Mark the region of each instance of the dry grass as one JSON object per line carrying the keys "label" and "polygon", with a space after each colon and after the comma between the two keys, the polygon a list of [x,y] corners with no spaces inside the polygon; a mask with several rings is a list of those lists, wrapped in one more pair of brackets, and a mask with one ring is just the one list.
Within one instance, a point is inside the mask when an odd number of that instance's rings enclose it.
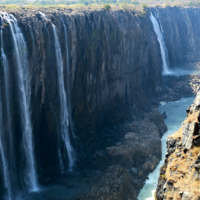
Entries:
{"label": "dry grass", "polygon": [[197,116],[198,118],[198,112],[196,112],[192,114],[189,114],[187,118],[186,118],[184,122],[187,122],[185,123],[190,122],[195,122],[193,121],[198,122]]}
{"label": "dry grass", "polygon": [[[197,116],[198,118],[198,112],[193,113],[195,114],[189,114],[188,116],[184,121],[184,123],[192,122],[196,121],[194,122],[198,122]],[[168,135],[168,139],[170,137],[174,139],[182,139],[182,127],[180,127],[180,129],[176,132],[169,136]]]}
{"label": "dry grass", "polygon": [[200,147],[195,146],[189,151],[191,152],[193,156],[197,157],[198,156],[200,151]]}
{"label": "dry grass", "polygon": [[[165,193],[166,199],[181,200],[181,195],[180,197],[179,191],[186,191],[190,192],[193,197],[193,199],[191,200],[197,200],[200,195],[200,181],[193,180],[193,173],[195,169],[193,168],[192,170],[189,168],[191,164],[193,164],[197,158],[200,152],[200,147],[194,146],[185,154],[182,150],[182,156],[178,157],[176,155],[177,149],[173,154],[172,153],[168,159],[169,161],[166,171],[165,177],[168,181],[172,181],[175,189],[176,190],[171,193]],[[185,119],[184,123],[193,122],[198,122],[197,118],[199,113],[195,112],[194,114],[189,114],[187,118]],[[170,136],[169,137],[180,140],[182,139],[182,128],[179,129],[179,130]],[[173,158],[172,162],[170,162],[172,156]]]}
{"label": "dry grass", "polygon": [[[191,172],[189,169],[189,166],[193,163],[194,163],[197,158],[199,154],[200,148],[198,147],[193,147],[190,151],[192,155],[192,157],[189,156],[189,152],[187,155],[182,152],[182,156],[183,154],[184,156],[183,160],[181,157],[176,157],[175,152],[169,157],[169,159],[173,157],[174,158],[172,162],[168,164],[166,172],[166,177],[169,182],[170,180],[174,182],[174,187],[179,189],[173,193],[173,200],[180,200],[180,194],[177,192],[182,191],[188,191],[192,194],[193,198],[193,200],[197,200],[198,198],[196,197],[200,196],[200,181],[197,181],[193,180],[193,176],[194,168]],[[175,173],[173,174],[171,174],[170,171],[173,172]]]}
{"label": "dry grass", "polygon": [[19,6],[14,4],[12,5],[8,5],[4,6],[6,7],[6,9],[10,10],[15,9],[19,9],[21,7]]}
{"label": "dry grass", "polygon": [[182,137],[182,127],[180,127],[180,129],[176,132],[169,136],[168,135],[168,139],[170,137],[174,139],[181,139]]}

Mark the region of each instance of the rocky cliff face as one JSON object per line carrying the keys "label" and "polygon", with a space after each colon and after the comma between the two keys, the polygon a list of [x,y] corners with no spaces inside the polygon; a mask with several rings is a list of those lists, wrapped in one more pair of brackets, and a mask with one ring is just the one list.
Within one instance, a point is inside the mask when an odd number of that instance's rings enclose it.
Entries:
{"label": "rocky cliff face", "polygon": [[198,200],[200,196],[199,189],[199,174],[200,166],[199,168],[200,148],[200,135],[199,128],[200,116],[199,109],[200,101],[199,103],[200,95],[199,91],[193,103],[187,110],[187,117],[183,123],[180,129],[172,135],[168,137],[167,146],[167,152],[165,158],[165,162],[160,169],[160,175],[156,192],[156,199],[160,200],[163,199]]}
{"label": "rocky cliff face", "polygon": [[[156,12],[155,9],[147,10],[145,15],[131,11],[117,10],[106,10],[102,9],[92,10],[88,8],[84,9],[65,9],[45,8],[36,10],[32,9],[8,10],[0,9],[14,15],[24,36],[27,48],[19,50],[28,52],[28,68],[30,72],[31,94],[31,120],[33,127],[34,154],[36,159],[38,177],[41,184],[46,183],[45,177],[49,177],[55,174],[55,180],[60,172],[60,162],[58,150],[61,143],[59,122],[60,118],[60,99],[56,60],[55,41],[53,33],[53,23],[56,27],[61,47],[63,65],[64,69],[63,74],[68,100],[70,131],[71,143],[76,152],[77,165],[80,169],[86,164],[91,164],[95,170],[99,167],[103,172],[107,165],[109,168],[104,172],[100,181],[92,190],[87,192],[83,198],[92,199],[101,197],[115,199],[119,196],[124,199],[135,198],[148,173],[154,169],[160,157],[160,137],[166,130],[162,117],[157,111],[151,108],[158,105],[154,98],[168,90],[163,87],[161,72],[162,63],[159,44],[150,20],[150,11]],[[187,62],[199,61],[197,57],[191,55],[191,48],[198,56],[198,32],[190,25],[196,22],[195,13],[199,11],[195,9],[183,9],[186,14],[179,28],[178,24],[177,9],[182,13],[182,8],[158,9],[171,64],[178,65]],[[9,63],[9,93],[11,100],[11,118],[13,134],[13,145],[17,175],[26,166],[21,154],[22,128],[20,124],[20,106],[16,83],[17,79],[17,66],[14,54],[14,46],[10,27],[5,20],[1,20],[3,34],[1,39],[3,43],[3,48]],[[102,134],[101,130],[105,127],[114,126],[131,115],[137,116],[134,122],[130,122],[126,128],[119,129],[120,135],[116,137],[116,130]],[[112,180],[114,185],[119,185],[118,189],[111,194],[107,194],[104,187],[100,196],[95,196],[97,191],[102,187],[112,173],[120,177]],[[0,67],[0,82],[2,90],[2,104],[6,106],[5,89],[5,75],[3,71],[3,63],[1,58]],[[96,151],[99,147],[99,141],[112,135],[115,137],[115,144],[104,146],[103,150]],[[169,26],[164,20],[165,14],[169,17],[174,16],[174,24]],[[189,36],[193,38],[190,42],[180,43]],[[174,29],[181,33],[177,36],[171,37],[174,33]],[[188,31],[181,35],[182,26]],[[130,173],[131,178],[123,182]],[[179,45],[174,45],[176,37]],[[20,175],[18,176],[16,182],[20,182]],[[6,114],[3,117],[6,125]],[[65,32],[65,25],[67,29],[67,38]],[[7,108],[2,108],[5,114]],[[116,138],[121,142],[116,143]],[[136,192],[132,193],[133,187]],[[143,115],[146,110],[148,114]]]}
{"label": "rocky cliff face", "polygon": [[[68,84],[67,68],[64,69],[65,82],[66,88],[70,86],[70,108],[74,124],[75,132],[77,139],[73,144],[77,150],[89,151],[95,146],[96,134],[97,130],[102,126],[114,124],[126,116],[127,113],[122,110],[130,110],[131,106],[134,112],[137,113],[145,109],[149,108],[149,99],[152,99],[161,89],[162,84],[161,69],[161,63],[159,47],[149,19],[149,13],[144,17],[131,12],[120,10],[107,11],[103,9],[94,11],[94,10],[47,9],[39,10],[46,14],[46,18],[41,15],[38,10],[25,10],[9,12],[15,16],[18,22],[27,43],[27,48],[31,78],[31,92],[32,116],[35,150],[35,155],[38,165],[42,168],[48,168],[58,162],[57,148],[59,141],[57,134],[59,117],[59,102],[58,83],[56,73],[56,62],[52,22],[57,28],[61,45],[64,66],[67,65],[67,54],[65,44],[65,39],[63,21],[67,27],[69,52],[69,65],[70,71]],[[11,81],[10,85],[13,102],[13,107],[17,105],[14,75],[15,74],[16,63],[12,53],[13,43],[9,26],[3,25],[3,32],[4,50],[9,61]],[[19,118],[14,107],[12,110],[14,119]],[[19,129],[16,123],[14,130]]]}
{"label": "rocky cliff face", "polygon": [[200,52],[199,48],[200,42],[200,29],[199,25],[200,15],[200,8],[174,7],[167,7],[165,8],[158,8],[152,11],[153,13],[157,13],[157,17],[158,17],[162,25],[165,43],[168,50],[169,62],[171,67],[183,66],[187,64],[192,62],[196,62],[200,60]]}

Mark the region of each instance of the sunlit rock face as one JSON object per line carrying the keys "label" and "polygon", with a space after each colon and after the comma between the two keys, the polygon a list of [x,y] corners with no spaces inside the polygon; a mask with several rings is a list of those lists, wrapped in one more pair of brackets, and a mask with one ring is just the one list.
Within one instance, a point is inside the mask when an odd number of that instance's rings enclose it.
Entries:
{"label": "sunlit rock face", "polygon": [[199,121],[200,117],[199,108],[199,104],[200,92],[198,92],[196,97],[193,103],[187,110],[187,117],[178,131],[168,137],[167,144],[167,152],[165,156],[165,160],[163,164],[160,169],[160,174],[156,191],[155,195],[157,200],[172,199],[179,199],[183,200],[188,199],[193,199],[198,200],[200,195],[199,189],[200,159],[200,142]]}

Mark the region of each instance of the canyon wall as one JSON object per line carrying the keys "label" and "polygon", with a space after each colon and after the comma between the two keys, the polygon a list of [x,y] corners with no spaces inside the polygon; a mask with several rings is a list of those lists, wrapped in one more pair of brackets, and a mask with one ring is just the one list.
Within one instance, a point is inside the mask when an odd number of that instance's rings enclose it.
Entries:
{"label": "canyon wall", "polygon": [[[46,18],[39,14],[37,10],[25,10],[9,12],[15,16],[25,38],[27,48],[30,74],[31,92],[31,103],[33,131],[33,139],[35,146],[36,164],[47,171],[58,162],[58,151],[59,139],[58,135],[59,128],[58,124],[60,111],[58,85],[56,66],[56,54],[54,46],[54,41],[52,23],[57,27],[61,48],[64,66],[64,72],[65,88],[70,87],[70,109],[73,121],[73,127],[75,131],[76,139],[71,139],[74,146],[78,152],[83,150],[86,152],[92,149],[96,144],[97,137],[96,133],[103,126],[115,124],[132,112],[139,113],[150,108],[150,101],[162,89],[161,62],[159,46],[151,24],[149,21],[149,13],[145,16],[141,16],[135,13],[121,10],[115,10],[107,11],[103,9],[95,11],[94,10],[46,9],[41,11],[46,14]],[[16,139],[20,144],[20,121],[18,109],[18,99],[15,81],[16,66],[16,62],[12,52],[14,48],[10,28],[4,20],[3,31],[4,50],[9,62],[10,69],[10,93],[12,101],[11,109],[13,117],[13,130],[18,130],[19,135]],[[64,34],[64,27],[62,21],[66,24],[68,37],[67,39]],[[68,38],[69,56],[67,59],[66,44]],[[4,87],[3,71],[1,77],[2,91]],[[69,58],[69,63],[70,74],[67,74],[67,62]],[[3,105],[6,104],[3,97]]]}
{"label": "canyon wall", "polygon": [[[168,51],[170,65],[175,66],[198,61],[199,47],[196,13],[199,13],[198,9],[188,8],[174,8],[147,9],[143,14],[132,11],[98,9],[94,10],[89,8],[81,9],[50,8],[10,10],[0,8],[1,10],[13,15],[16,19],[26,42],[26,47],[19,50],[27,53],[30,87],[31,94],[30,101],[31,119],[33,136],[34,152],[39,182],[43,184],[43,178],[60,174],[60,153],[65,157],[64,164],[68,166],[68,157],[64,151],[64,146],[60,133],[60,115],[62,111],[60,104],[59,81],[57,67],[57,50],[55,46],[55,35],[52,25],[55,25],[60,43],[62,55],[64,84],[68,101],[69,121],[69,133],[71,142],[77,162],[77,166],[83,166],[89,156],[93,156],[94,152],[98,147],[101,130],[106,127],[118,124],[133,115],[142,118],[145,111],[150,111],[153,105],[159,105],[155,98],[167,91],[162,82],[162,62],[159,44],[150,19],[150,12],[157,13],[164,32],[164,38]],[[13,135],[14,163],[17,176],[15,182],[19,182],[21,176],[20,171],[24,171],[26,163],[22,154],[22,131],[20,106],[17,82],[17,62],[14,54],[15,48],[13,42],[12,31],[7,20],[1,18],[1,26],[3,33],[0,39],[4,42],[0,44],[4,51],[8,61],[9,69],[9,88],[11,119]],[[8,131],[7,121],[6,100],[5,88],[6,84],[3,59],[0,61],[0,78],[4,131]],[[166,128],[158,128],[151,136],[157,135],[155,141],[159,143],[158,148],[155,149],[156,159],[153,155],[154,147],[148,150],[154,162],[154,167],[150,167],[145,171],[153,170],[160,156],[160,138]],[[150,116],[145,118],[144,124],[157,124],[155,117]],[[138,123],[130,129],[133,133],[136,126],[140,134]],[[139,139],[136,143],[125,145],[123,146],[139,145]],[[119,153],[117,148],[113,147],[110,151]],[[146,140],[145,128],[141,131]],[[137,140],[129,134],[127,138]],[[166,15],[171,21],[165,21]],[[139,161],[138,167],[144,161]],[[183,26],[186,31],[182,34]],[[131,158],[134,160],[135,151]],[[155,116],[160,115],[154,111]],[[132,160],[129,165],[131,169]],[[191,38],[188,42],[187,37]],[[146,159],[144,150],[143,154]],[[23,187],[22,183],[19,188]]]}
{"label": "canyon wall", "polygon": [[156,14],[162,26],[164,37],[165,43],[168,50],[169,63],[171,67],[177,67],[177,66],[181,67],[190,63],[200,61],[200,53],[199,49],[200,41],[200,29],[199,25],[200,17],[200,8],[174,7],[167,7],[165,8],[161,8],[153,9],[152,12]]}

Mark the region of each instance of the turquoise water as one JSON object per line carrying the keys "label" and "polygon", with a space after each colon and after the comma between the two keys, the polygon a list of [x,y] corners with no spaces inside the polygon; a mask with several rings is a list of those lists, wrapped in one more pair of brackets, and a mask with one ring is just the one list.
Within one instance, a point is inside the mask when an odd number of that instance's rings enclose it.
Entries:
{"label": "turquoise water", "polygon": [[191,75],[200,75],[200,70],[195,68],[191,69],[185,69],[177,67],[173,68],[169,70],[168,74],[164,74],[165,77],[165,75],[170,76],[176,76]]}
{"label": "turquoise water", "polygon": [[149,174],[148,178],[145,182],[144,186],[140,192],[138,198],[140,200],[154,200],[154,194],[156,189],[157,183],[159,176],[159,171],[160,167],[164,162],[165,155],[167,150],[166,147],[166,143],[168,135],[170,135],[175,132],[179,129],[183,121],[186,117],[186,109],[193,103],[194,97],[191,97],[187,98],[183,98],[177,101],[174,102],[170,102],[166,103],[164,102],[160,103],[162,104],[159,108],[160,113],[166,112],[167,116],[165,120],[165,124],[167,125],[168,129],[168,130],[163,136],[161,140],[162,142],[162,159],[155,170],[151,173]]}

